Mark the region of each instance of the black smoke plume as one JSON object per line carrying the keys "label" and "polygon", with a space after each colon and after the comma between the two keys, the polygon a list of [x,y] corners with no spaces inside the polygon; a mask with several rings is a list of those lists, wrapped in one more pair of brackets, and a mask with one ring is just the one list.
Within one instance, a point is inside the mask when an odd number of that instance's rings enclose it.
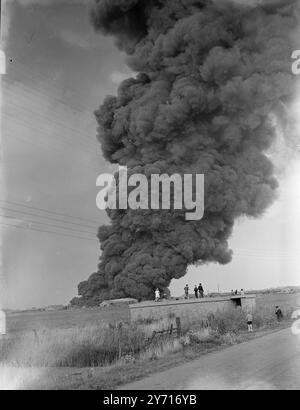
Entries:
{"label": "black smoke plume", "polygon": [[112,163],[127,166],[130,173],[138,172],[149,176],[153,173],[186,174],[196,173],[205,175],[205,215],[201,221],[186,221],[181,211],[108,210],[111,225],[100,227],[98,235],[102,252],[97,272],[79,286],[80,303],[92,304],[108,298],[133,297],[140,299],[153,298],[155,288],[166,289],[172,279],[183,277],[189,265],[213,262],[224,264],[231,262],[232,252],[227,245],[236,218],[241,216],[260,217],[276,196],[277,183],[268,153],[276,134],[270,113],[281,113],[277,108],[282,101],[287,106],[292,101],[296,79],[291,70],[294,33],[299,23],[299,1],[259,0],[97,0],[92,15],[92,21],[96,30],[115,37],[118,47],[127,53],[128,66],[139,75],[122,82],[117,96],[108,96],[95,114],[99,125],[98,136],[105,158]]}

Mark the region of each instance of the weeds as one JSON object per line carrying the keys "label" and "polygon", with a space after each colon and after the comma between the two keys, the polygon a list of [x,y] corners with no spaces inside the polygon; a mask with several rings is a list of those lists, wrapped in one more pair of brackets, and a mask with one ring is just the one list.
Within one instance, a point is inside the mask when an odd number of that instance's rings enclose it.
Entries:
{"label": "weeds", "polygon": [[[241,309],[233,309],[221,311],[208,315],[207,327],[203,328],[199,326],[189,324],[185,319],[183,335],[179,338],[175,338],[170,335],[164,335],[158,338],[151,339],[152,333],[169,329],[171,325],[175,326],[175,318],[171,316],[162,320],[150,320],[129,324],[120,323],[116,325],[87,326],[67,329],[59,329],[37,330],[36,332],[24,333],[21,337],[1,341],[0,364],[17,366],[60,367],[90,367],[107,366],[117,363],[126,365],[135,361],[154,360],[190,348],[198,350],[225,344],[230,345],[236,343],[240,333],[247,330],[245,312]],[[271,309],[265,308],[253,313],[254,329],[273,326],[277,324],[276,317]]]}

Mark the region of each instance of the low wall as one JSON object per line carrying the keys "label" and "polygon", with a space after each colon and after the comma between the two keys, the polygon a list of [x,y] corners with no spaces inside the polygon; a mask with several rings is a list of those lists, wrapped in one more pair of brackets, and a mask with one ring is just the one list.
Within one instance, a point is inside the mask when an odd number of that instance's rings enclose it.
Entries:
{"label": "low wall", "polygon": [[190,321],[195,321],[205,319],[209,313],[213,313],[219,310],[221,311],[233,307],[241,306],[243,309],[252,310],[255,308],[256,300],[256,295],[246,295],[244,296],[224,297],[182,300],[175,300],[156,302],[150,301],[129,305],[131,321],[150,319],[160,319],[172,317],[179,317],[183,320]]}

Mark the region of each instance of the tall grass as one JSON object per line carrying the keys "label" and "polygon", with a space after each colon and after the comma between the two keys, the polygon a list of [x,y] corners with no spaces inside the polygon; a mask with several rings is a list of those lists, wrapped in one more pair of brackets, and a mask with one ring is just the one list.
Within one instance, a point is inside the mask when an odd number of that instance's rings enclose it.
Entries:
{"label": "tall grass", "polygon": [[[210,328],[214,330],[221,335],[229,332],[237,334],[242,331],[247,331],[246,311],[240,308],[231,308],[223,311],[217,311],[216,313],[212,313],[208,315],[208,320]],[[278,322],[273,308],[268,306],[262,306],[253,312],[253,326],[254,330],[265,327],[272,327],[277,326]],[[285,319],[291,318],[291,312],[286,309],[285,315]]]}
{"label": "tall grass", "polygon": [[109,364],[126,355],[135,355],[143,349],[146,343],[143,331],[135,326],[126,325],[118,326],[87,326],[78,328],[41,330],[36,332],[36,335],[32,332],[24,334],[19,339],[10,339],[3,341],[0,356],[0,362],[6,364],[29,366],[66,366],[70,367],[101,366]]}
{"label": "tall grass", "polygon": [[[151,339],[153,332],[169,329],[171,324],[175,325],[174,318],[170,317],[162,320],[150,320],[129,324],[90,326],[66,329],[52,329],[23,333],[20,337],[1,341],[0,358],[0,365],[49,367],[50,366],[77,367],[89,367],[106,366],[116,362],[125,363],[137,360],[156,359],[183,350],[188,346],[194,346],[201,349],[210,346],[235,343],[238,334],[247,330],[246,317],[246,312],[241,309],[232,308],[225,311],[220,311],[208,315],[208,324],[206,328],[189,323],[187,317],[182,327],[183,335],[179,338],[174,338],[167,336]],[[266,307],[253,312],[254,329],[266,326],[275,326],[277,322],[273,309]]]}

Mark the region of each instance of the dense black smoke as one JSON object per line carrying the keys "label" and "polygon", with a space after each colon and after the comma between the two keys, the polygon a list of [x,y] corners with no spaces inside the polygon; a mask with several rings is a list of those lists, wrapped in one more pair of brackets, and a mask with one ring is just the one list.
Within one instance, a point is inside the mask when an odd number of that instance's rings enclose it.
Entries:
{"label": "dense black smoke", "polygon": [[78,286],[81,303],[95,303],[103,299],[128,296],[141,299],[152,297],[155,288],[165,289],[173,278],[179,278],[185,275],[188,266],[195,263],[217,262],[223,264],[230,262],[232,255],[228,242],[235,219],[241,216],[259,217],[274,200],[277,186],[272,164],[267,154],[275,137],[274,123],[269,117],[282,101],[287,107],[292,98],[296,79],[291,70],[292,36],[298,24],[298,1],[198,0],[98,0],[92,14],[92,21],[96,29],[105,34],[114,36],[120,49],[127,53],[129,67],[139,75],[122,82],[117,97],[109,96],[95,114],[99,125],[98,136],[105,158],[113,163],[127,166],[131,172],[143,173],[148,176],[152,173],[192,173],[205,174],[205,215],[201,221],[186,221],[182,212],[168,211],[120,210],[108,211],[112,225],[99,227],[99,237],[102,253],[97,272]]}

